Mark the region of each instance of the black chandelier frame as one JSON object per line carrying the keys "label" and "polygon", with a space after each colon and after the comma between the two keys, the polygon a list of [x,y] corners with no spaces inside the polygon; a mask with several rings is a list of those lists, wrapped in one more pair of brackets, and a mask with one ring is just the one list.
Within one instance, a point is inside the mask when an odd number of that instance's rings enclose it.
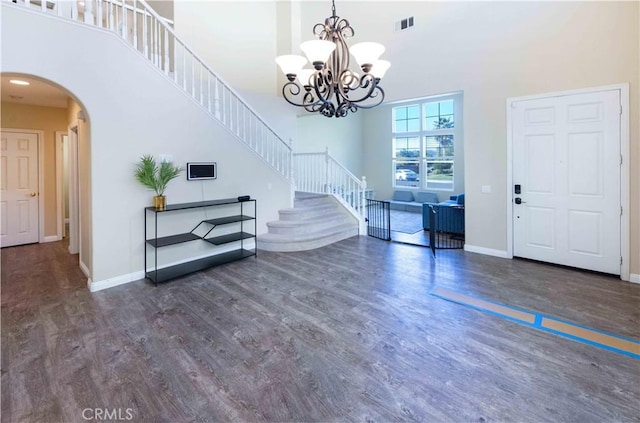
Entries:
{"label": "black chandelier frame", "polygon": [[336,16],[335,0],[332,0],[332,16],[326,18],[324,24],[319,23],[314,26],[313,32],[318,39],[334,42],[336,46],[326,63],[320,62],[313,62],[314,71],[302,87],[297,83],[295,74],[286,74],[288,81],[283,86],[282,90],[283,96],[287,102],[295,106],[302,107],[309,112],[317,112],[327,117],[345,117],[350,112],[354,113],[359,109],[368,109],[378,106],[384,101],[385,93],[380,84],[380,79],[369,73],[371,69],[371,64],[360,66],[363,72],[361,76],[350,70],[350,54],[346,39],[353,37],[355,33],[348,20]]}

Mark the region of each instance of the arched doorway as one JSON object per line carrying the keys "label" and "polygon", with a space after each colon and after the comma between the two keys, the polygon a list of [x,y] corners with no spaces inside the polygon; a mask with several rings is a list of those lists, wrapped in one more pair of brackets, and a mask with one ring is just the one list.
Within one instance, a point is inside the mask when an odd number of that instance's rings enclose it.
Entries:
{"label": "arched doorway", "polygon": [[[35,242],[47,242],[63,240],[69,243],[69,253],[79,255],[79,266],[90,279],[90,264],[91,228],[88,224],[90,220],[90,186],[89,182],[90,150],[90,136],[89,115],[79,100],[65,88],[51,81],[31,75],[15,73],[1,73],[2,102],[1,119],[3,164],[8,160],[16,161],[16,166],[5,166],[7,173],[2,189],[2,206],[10,213],[3,213],[2,230],[7,233],[20,232],[28,222],[32,229],[37,227],[37,235],[18,239],[9,238],[3,247]],[[32,142],[35,147],[29,147],[35,151],[27,161],[20,154],[11,153],[4,147],[10,147],[17,151]],[[28,182],[35,176],[36,181],[31,183],[26,192],[12,193],[14,189],[24,189],[16,179],[20,178]],[[21,213],[30,203],[33,210],[27,219],[20,220]],[[25,163],[32,174],[25,174]],[[19,199],[10,204],[12,196]]]}

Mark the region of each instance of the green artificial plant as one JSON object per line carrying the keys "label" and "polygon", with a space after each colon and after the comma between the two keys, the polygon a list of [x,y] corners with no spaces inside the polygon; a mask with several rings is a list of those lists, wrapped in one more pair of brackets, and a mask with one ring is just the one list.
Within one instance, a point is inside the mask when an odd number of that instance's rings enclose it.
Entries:
{"label": "green artificial plant", "polygon": [[159,166],[152,155],[143,155],[140,159],[135,171],[135,177],[141,184],[155,191],[157,196],[163,196],[169,182],[178,176],[182,172],[182,168],[174,165],[170,162],[162,161]]}

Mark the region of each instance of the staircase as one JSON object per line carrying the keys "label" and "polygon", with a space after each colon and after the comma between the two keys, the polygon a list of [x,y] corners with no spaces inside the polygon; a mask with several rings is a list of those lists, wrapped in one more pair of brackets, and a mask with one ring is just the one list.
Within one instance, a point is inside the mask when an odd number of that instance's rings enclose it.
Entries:
{"label": "staircase", "polygon": [[292,184],[297,188],[305,192],[296,192],[293,208],[279,211],[279,220],[267,223],[268,233],[258,237],[258,248],[271,251],[299,251],[321,247],[364,232],[364,192],[366,180],[357,178],[331,156],[329,152],[292,154],[291,145],[278,136],[250,105],[177,36],[172,27],[143,0],[72,0],[68,1],[18,0],[0,0],[4,6],[27,9],[32,12],[46,14],[113,33],[159,71],[168,82],[176,86],[239,141]]}
{"label": "staircase", "polygon": [[291,181],[292,167],[292,150],[290,145],[280,137],[275,132],[245,100],[176,35],[171,25],[143,0],[71,0],[67,1],[51,0],[0,0],[3,4],[49,15],[87,25],[114,33],[155,67],[172,83],[178,87],[200,107],[223,126],[239,141],[243,143],[269,166],[285,178]]}
{"label": "staircase", "polygon": [[359,222],[333,195],[301,192],[296,192],[293,208],[279,210],[279,220],[267,223],[268,233],[258,237],[258,248],[262,250],[284,252],[300,251],[314,249],[346,239],[359,234]]}

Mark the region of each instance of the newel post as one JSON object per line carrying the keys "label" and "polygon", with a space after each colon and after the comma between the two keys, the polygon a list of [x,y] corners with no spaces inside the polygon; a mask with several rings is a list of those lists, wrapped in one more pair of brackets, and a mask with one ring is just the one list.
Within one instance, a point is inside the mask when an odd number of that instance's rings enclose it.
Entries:
{"label": "newel post", "polygon": [[329,159],[330,157],[329,152],[329,148],[330,147],[326,146],[325,151],[325,189],[327,193],[331,193],[330,181],[329,176]]}
{"label": "newel post", "polygon": [[365,191],[367,187],[367,183],[366,176],[362,176],[361,181],[361,188],[359,193],[360,199],[360,212],[363,216],[365,213],[366,198]]}

